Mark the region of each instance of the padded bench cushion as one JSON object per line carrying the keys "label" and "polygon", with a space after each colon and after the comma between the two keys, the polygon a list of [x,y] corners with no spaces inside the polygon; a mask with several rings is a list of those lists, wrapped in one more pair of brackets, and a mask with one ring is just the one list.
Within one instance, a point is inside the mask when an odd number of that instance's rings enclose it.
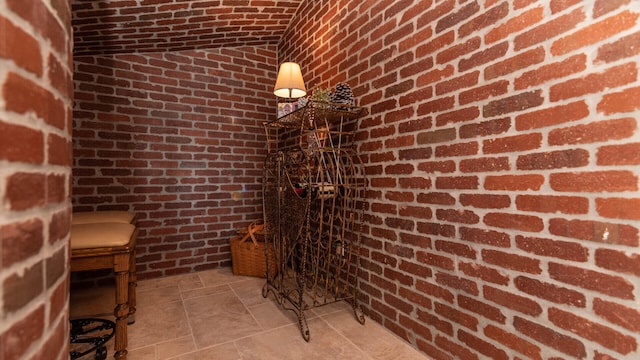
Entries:
{"label": "padded bench cushion", "polygon": [[93,212],[74,212],[72,215],[72,224],[104,223],[133,223],[135,217],[135,213],[127,211],[95,211]]}
{"label": "padded bench cushion", "polygon": [[71,228],[71,249],[80,249],[103,248],[123,246],[129,244],[136,228],[134,225],[125,223],[92,223],[90,224],[73,224]]}

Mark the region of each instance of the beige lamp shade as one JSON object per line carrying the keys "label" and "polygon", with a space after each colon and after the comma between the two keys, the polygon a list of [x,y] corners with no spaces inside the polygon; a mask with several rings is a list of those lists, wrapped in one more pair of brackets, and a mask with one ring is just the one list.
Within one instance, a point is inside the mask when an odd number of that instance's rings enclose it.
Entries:
{"label": "beige lamp shade", "polygon": [[298,98],[306,95],[306,89],[300,67],[297,63],[291,62],[283,62],[280,66],[274,90],[274,94],[279,97],[286,98]]}

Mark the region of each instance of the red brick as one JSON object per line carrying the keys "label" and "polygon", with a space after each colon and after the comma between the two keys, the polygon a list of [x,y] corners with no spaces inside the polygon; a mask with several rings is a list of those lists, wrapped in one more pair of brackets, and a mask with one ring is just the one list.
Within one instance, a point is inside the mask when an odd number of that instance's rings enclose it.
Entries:
{"label": "red brick", "polygon": [[640,107],[640,87],[634,87],[618,92],[610,93],[603,95],[602,99],[597,106],[597,111],[608,115],[614,113],[620,113],[637,111]]}
{"label": "red brick", "polygon": [[473,120],[479,117],[480,113],[478,107],[469,107],[455,110],[450,112],[441,114],[436,116],[436,126],[442,126],[447,125],[451,123],[468,122]]}
{"label": "red brick", "polygon": [[597,142],[605,142],[609,140],[618,140],[628,138],[632,136],[637,126],[635,119],[631,118],[624,118],[620,119],[605,121],[596,121],[586,124],[578,125],[570,127],[551,130],[548,136],[548,141],[550,145],[585,144]]}
{"label": "red brick", "polygon": [[497,322],[503,324],[505,323],[506,317],[499,308],[482,302],[467,296],[463,295],[458,295],[458,305],[462,308],[475,313],[486,318]]}
{"label": "red brick", "polygon": [[635,56],[640,53],[640,31],[632,34],[625,36],[614,42],[602,45],[598,49],[596,60],[598,62],[605,62],[609,63],[618,60]]}
{"label": "red brick", "polygon": [[426,72],[417,77],[416,84],[417,87],[422,87],[427,85],[431,85],[434,83],[438,82],[443,79],[449,77],[453,74],[454,70],[453,65],[448,65],[443,68],[437,68]]}
{"label": "red brick", "polygon": [[622,273],[634,275],[640,277],[640,254],[632,254],[628,255],[622,251],[602,248],[600,248],[595,250],[595,261],[596,265],[602,268]]}
{"label": "red brick", "polygon": [[549,183],[552,189],[556,191],[587,192],[607,192],[630,191],[638,191],[638,179],[634,174],[629,171],[619,170],[610,170],[608,171],[580,172],[566,173],[554,173],[550,174]]}
{"label": "red brick", "polygon": [[586,297],[580,292],[565,288],[549,283],[545,283],[538,280],[522,276],[519,276],[514,279],[514,283],[519,290],[530,295],[556,303],[574,306],[580,308],[584,308],[586,305]]}
{"label": "red brick", "polygon": [[430,189],[432,185],[430,178],[418,177],[411,177],[409,178],[403,178],[399,179],[400,188],[407,189]]}
{"label": "red brick", "polygon": [[488,213],[483,217],[483,222],[489,226],[491,226],[508,229],[513,229],[531,232],[540,232],[544,227],[543,221],[539,217],[519,214],[495,213]]}
{"label": "red brick", "polygon": [[479,186],[478,181],[478,177],[474,176],[443,177],[441,176],[436,178],[436,189],[478,189]]}
{"label": "red brick", "polygon": [[458,143],[450,145],[440,145],[436,147],[435,152],[435,156],[438,158],[445,158],[459,156],[463,156],[476,155],[478,152],[478,142],[469,142],[467,143]]}
{"label": "red brick", "polygon": [[450,303],[453,303],[454,299],[453,293],[447,289],[438,285],[425,281],[418,279],[416,282],[416,290],[420,291],[430,296],[437,298],[442,299]]}
{"label": "red brick", "polygon": [[500,24],[489,31],[485,37],[485,41],[490,44],[505,38],[510,35],[517,33],[543,20],[544,16],[542,6],[524,12],[517,16],[511,18],[502,24]]}
{"label": "red brick", "polygon": [[461,204],[465,206],[469,206],[478,208],[499,209],[506,208],[510,206],[511,202],[510,197],[506,195],[478,194],[460,194],[459,199]]}
{"label": "red brick", "polygon": [[565,168],[583,167],[588,165],[589,161],[589,154],[587,150],[581,149],[572,149],[542,153],[536,153],[525,155],[520,155],[517,159],[516,164],[517,170],[541,170]]}
{"label": "red brick", "polygon": [[540,90],[535,91],[525,92],[505,98],[494,100],[483,106],[482,113],[485,118],[497,116],[521,111],[543,105],[544,99]]}
{"label": "red brick", "polygon": [[532,133],[530,134],[518,135],[500,138],[490,139],[483,141],[483,153],[488,154],[503,153],[507,152],[511,153],[519,151],[526,151],[540,148],[542,144],[542,135],[539,133]]}
{"label": "red brick", "polygon": [[482,259],[487,263],[499,266],[503,268],[534,274],[541,274],[542,272],[539,260],[520,255],[507,253],[500,251],[485,249],[481,251]]}
{"label": "red brick", "polygon": [[471,88],[464,91],[460,92],[459,97],[459,101],[461,105],[464,105],[473,102],[481,101],[487,99],[491,97],[496,97],[507,93],[508,89],[509,82],[506,80],[500,80],[486,85],[482,85],[475,88]]}
{"label": "red brick", "polygon": [[633,291],[634,287],[632,283],[622,277],[610,275],[591,270],[584,269],[572,266],[554,263],[549,263],[549,274],[551,278],[562,282],[602,293],[614,297],[625,299],[634,299]]}
{"label": "red brick", "polygon": [[628,246],[638,246],[639,242],[638,233],[638,229],[631,226],[594,221],[580,220],[551,219],[549,222],[549,230],[551,234],[578,239],[604,243],[625,245]]}
{"label": "red brick", "polygon": [[607,69],[600,73],[592,73],[582,78],[569,80],[559,84],[551,86],[550,91],[550,101],[555,102],[592,93],[601,92],[608,88],[616,88],[636,81],[638,76],[636,64],[632,62]]}
{"label": "red brick", "polygon": [[556,212],[568,214],[586,214],[589,210],[589,200],[583,197],[567,196],[535,195],[518,195],[516,198],[516,206],[518,210],[548,213],[556,213]]}
{"label": "red brick", "polygon": [[479,292],[478,288],[476,283],[468,279],[456,276],[441,272],[436,272],[436,282],[442,285],[455,289],[461,290],[469,294],[477,296]]}
{"label": "red brick", "polygon": [[435,245],[436,250],[472,259],[476,259],[476,251],[468,245],[444,240],[436,240]]}
{"label": "red brick", "polygon": [[465,159],[460,161],[460,171],[465,172],[480,172],[503,171],[510,170],[511,168],[508,157],[500,157],[498,158],[487,158],[469,159]]}
{"label": "red brick", "polygon": [[632,308],[616,303],[604,300],[596,297],[593,302],[593,309],[596,314],[602,318],[612,323],[620,326],[637,333],[640,332],[640,310]]}
{"label": "red brick", "polygon": [[563,55],[570,52],[606,39],[633,27],[636,23],[638,18],[638,14],[634,14],[628,11],[626,11],[601,21],[584,27],[570,35],[555,41],[551,47],[551,53],[556,56]]}
{"label": "red brick", "polygon": [[[416,48],[416,57],[421,58],[426,56],[431,55],[453,43],[455,39],[455,31],[449,31],[434,38],[430,41],[424,43]],[[432,63],[431,66],[425,68],[430,68],[434,65]],[[400,48],[402,49],[402,43]]]}
{"label": "red brick", "polygon": [[44,162],[44,137],[41,131],[18,125],[10,124],[0,121],[0,141],[3,145],[0,149],[0,158],[9,161],[34,163],[38,164]]}
{"label": "red brick", "polygon": [[503,76],[534,65],[543,62],[545,58],[545,51],[541,46],[524,52],[507,59],[486,67],[484,73],[485,80],[489,80]]}
{"label": "red brick", "polygon": [[436,209],[436,218],[441,221],[448,222],[454,222],[468,224],[476,224],[479,222],[479,218],[474,212],[466,210],[442,209]]}
{"label": "red brick", "polygon": [[44,205],[46,198],[46,181],[45,176],[41,174],[19,173],[15,173],[7,179],[6,192],[6,197],[12,210],[24,210],[35,207]]}
{"label": "red brick", "polygon": [[[428,25],[432,25],[435,20],[445,15],[450,13],[454,8],[456,4],[456,0],[447,0],[439,4],[439,5],[432,9],[424,12],[417,20],[418,28]],[[426,3],[431,5],[431,3],[427,2]]]}
{"label": "red brick", "polygon": [[5,331],[0,338],[0,345],[2,345],[0,354],[2,355],[4,360],[8,360],[21,359],[23,354],[25,354],[32,345],[42,338],[45,321],[45,310],[43,306],[40,306],[16,321],[12,322],[10,326]]}
{"label": "red brick", "polygon": [[555,308],[550,308],[548,316],[549,320],[557,326],[564,329],[572,332],[579,336],[598,343],[605,347],[624,355],[628,354],[637,349],[637,342],[633,337],[623,334],[608,327],[599,324],[565,311]]}
{"label": "red brick", "polygon": [[463,43],[457,44],[443,50],[439,51],[436,57],[436,64],[446,64],[460,57],[473,52],[481,48],[481,39],[478,37],[473,37]]}
{"label": "red brick", "polygon": [[400,208],[398,212],[399,215],[405,217],[403,216],[412,217],[418,219],[431,219],[432,215],[431,208],[419,206],[405,206]]}
{"label": "red brick", "polygon": [[613,145],[600,147],[596,153],[598,165],[636,165],[640,164],[640,143],[631,143],[633,144]]}
{"label": "red brick", "polygon": [[455,359],[466,360],[479,360],[478,356],[473,352],[465,347],[444,337],[440,335],[437,335],[434,342],[438,348],[453,354]]}
{"label": "red brick", "polygon": [[[419,278],[423,278],[432,277],[432,270],[428,267],[420,265],[422,264],[417,264],[404,260],[402,260],[399,265],[399,269],[403,271],[407,272]],[[429,308],[432,307],[425,304],[430,304],[430,301],[420,301],[424,302],[423,306]],[[399,293],[402,294],[405,289],[401,288]],[[408,294],[411,292],[407,289],[406,292]],[[404,296],[408,297],[409,295]]]}
{"label": "red brick", "polygon": [[451,160],[446,161],[421,162],[418,166],[418,170],[423,171],[427,173],[451,173],[455,171],[455,162]]}
{"label": "red brick", "polygon": [[531,359],[542,360],[541,351],[540,347],[511,333],[507,332],[496,326],[492,325],[487,325],[484,329],[484,335],[503,345],[508,347]]}
{"label": "red brick", "polygon": [[576,339],[557,332],[547,327],[516,316],[514,319],[514,326],[516,330],[522,334],[573,357],[578,358],[586,358],[586,349],[582,342]]}
{"label": "red brick", "polygon": [[26,70],[40,77],[43,73],[42,60],[42,55],[37,40],[20,28],[16,26],[4,17],[0,17],[0,26],[3,30],[3,41],[0,45],[0,58],[11,59],[17,66]]}
{"label": "red brick", "polygon": [[450,336],[454,335],[453,334],[453,327],[451,323],[447,321],[441,319],[437,316],[425,311],[418,309],[416,312],[418,319],[422,321],[426,325],[433,327],[439,331]]}
{"label": "red brick", "polygon": [[450,194],[446,193],[422,193],[417,195],[417,199],[419,203],[436,204],[447,205],[451,205],[455,204],[455,199]]}
{"label": "red brick", "polygon": [[66,185],[68,181],[67,177],[64,175],[51,174],[46,177],[47,185],[46,191],[47,197],[46,199],[48,203],[61,203],[68,199],[67,198]]}
{"label": "red brick", "polygon": [[561,241],[543,238],[527,237],[519,235],[516,238],[516,244],[518,248],[536,255],[560,258],[561,259],[572,261],[585,262],[588,260],[589,252],[587,248],[576,242]]}
{"label": "red brick", "polygon": [[[418,339],[421,338],[431,340],[432,338],[431,330],[420,322],[413,320],[413,319],[402,314],[399,314],[399,323],[398,327],[403,330],[399,331],[410,331],[412,335],[417,337]],[[408,336],[406,335],[402,338],[406,339]]]}
{"label": "red brick", "polygon": [[421,222],[417,224],[417,228],[418,232],[425,234],[436,235],[451,238],[455,235],[455,226],[451,225],[439,223],[425,223]]}
{"label": "red brick", "polygon": [[564,10],[574,5],[580,1],[578,0],[551,0],[550,5],[552,13],[555,14]]}
{"label": "red brick", "polygon": [[437,143],[448,142],[456,138],[456,129],[452,128],[442,129],[431,131],[418,133],[416,141],[419,145],[423,144],[433,144]]}
{"label": "red brick", "polygon": [[497,23],[508,15],[509,11],[508,3],[504,2],[503,3],[488,10],[482,13],[478,16],[467,22],[461,26],[458,30],[458,34],[461,39],[481,29],[492,26]]}
{"label": "red brick", "polygon": [[582,9],[576,9],[570,13],[557,17],[526,32],[516,36],[514,40],[514,45],[516,51],[538,44],[575,28],[579,24],[585,20],[585,15]]}
{"label": "red brick", "polygon": [[606,218],[626,219],[635,220],[640,220],[640,199],[610,198],[596,198],[596,207],[598,214]]}
{"label": "red brick", "polygon": [[[468,276],[474,277],[493,283],[501,285],[509,285],[509,277],[503,274],[498,270],[493,268],[475,263],[459,262],[458,265],[459,270]],[[473,259],[475,259],[475,251],[474,255]]]}
{"label": "red brick", "polygon": [[481,10],[477,2],[473,2],[466,5],[457,11],[449,14],[441,19],[437,22],[435,28],[437,34],[448,28],[452,27],[457,24],[472,16]]}
{"label": "red brick", "polygon": [[[431,27],[427,27],[420,30],[414,30],[403,39],[398,42],[398,51],[401,53],[405,51],[409,50],[413,48],[419,44],[426,44],[433,35],[433,30]],[[420,54],[416,49],[416,55]],[[418,48],[423,48],[424,45],[422,45]],[[399,23],[405,23],[404,21]],[[422,56],[418,56],[419,59]],[[408,66],[413,66],[412,64]],[[452,34],[451,32],[448,34]],[[424,69],[425,67],[421,68]]]}
{"label": "red brick", "polygon": [[43,223],[38,219],[31,220],[18,223],[8,224],[0,227],[0,232],[3,236],[1,245],[1,258],[3,267],[7,268],[14,264],[25,260],[38,254],[44,243],[43,238]]}
{"label": "red brick", "polygon": [[506,360],[510,359],[506,352],[503,350],[498,348],[492,344],[481,339],[459,328],[458,333],[458,337],[461,341],[477,351],[487,356],[488,358],[500,360],[501,359]]}
{"label": "red brick", "polygon": [[450,320],[467,328],[471,330],[476,331],[478,326],[478,320],[473,316],[449,306],[435,301],[434,311],[439,315]]}
{"label": "red brick", "polygon": [[492,135],[496,135],[504,133],[510,129],[511,125],[511,120],[508,118],[498,119],[490,120],[482,122],[477,122],[470,124],[466,125],[462,125],[459,130],[459,135],[461,139],[476,137],[482,137]]}
{"label": "red brick", "polygon": [[40,261],[30,266],[19,273],[13,273],[5,278],[2,284],[3,292],[2,301],[3,299],[3,306],[2,308],[5,313],[16,313],[30,303],[43,294],[45,281],[44,277],[45,273],[43,269],[43,263]]}
{"label": "red brick", "polygon": [[594,6],[593,13],[593,17],[596,18],[613,11],[624,5],[629,3],[631,0],[596,0]]}
{"label": "red brick", "polygon": [[589,110],[587,104],[583,101],[578,101],[565,105],[561,105],[516,116],[515,121],[516,125],[516,129],[520,131],[534,129],[561,124],[586,118],[589,114]]}
{"label": "red brick", "polygon": [[416,252],[416,259],[421,263],[426,265],[438,267],[447,270],[454,270],[454,264],[452,259],[448,257],[421,251]]}
{"label": "red brick", "polygon": [[475,71],[473,72],[467,73],[461,76],[457,77],[438,83],[435,87],[436,91],[436,95],[441,95],[462,89],[465,89],[477,85],[479,77],[480,71]]}
{"label": "red brick", "polygon": [[535,69],[526,72],[515,79],[514,84],[515,90],[520,90],[561,78],[580,72],[586,69],[587,58],[585,54],[577,54],[562,61],[540,66]]}
{"label": "red brick", "polygon": [[55,98],[52,93],[43,88],[39,85],[15,73],[10,72],[7,77],[3,86],[6,105],[6,109],[20,114],[25,114],[32,111],[40,118],[46,122],[60,129],[64,129],[66,125],[66,112],[64,103],[59,99]]}
{"label": "red brick", "polygon": [[504,233],[500,232],[483,229],[479,229],[463,227],[464,228],[460,228],[460,236],[461,240],[482,244],[506,248],[510,247],[510,239],[508,235]]}
{"label": "red brick", "polygon": [[506,308],[514,310],[527,315],[536,316],[540,315],[542,312],[541,306],[535,301],[528,297],[525,297],[518,295],[489,286],[483,286],[483,292],[484,296],[487,300],[492,301]]}
{"label": "red brick", "polygon": [[509,43],[507,41],[494,45],[490,47],[474,53],[470,56],[459,61],[458,69],[462,72],[474,68],[480,67],[480,66],[500,58],[504,56],[507,52],[509,48]]}

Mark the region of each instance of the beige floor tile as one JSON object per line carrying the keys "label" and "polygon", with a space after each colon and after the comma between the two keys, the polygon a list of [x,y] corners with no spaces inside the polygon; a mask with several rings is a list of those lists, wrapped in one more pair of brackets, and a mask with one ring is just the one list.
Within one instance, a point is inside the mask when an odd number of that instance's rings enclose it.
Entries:
{"label": "beige floor tile", "polygon": [[269,301],[249,308],[249,310],[258,322],[261,328],[266,330],[297,323],[297,316],[293,311],[285,310],[274,302],[276,301]]}
{"label": "beige floor tile", "polygon": [[136,323],[129,327],[129,348],[134,349],[169,340],[190,335],[191,331],[183,305],[181,301],[158,303],[150,301],[139,301],[136,316]]}
{"label": "beige floor tile", "polygon": [[221,269],[216,269],[199,272],[198,274],[205,287],[217,286],[223,284],[228,284],[245,280],[250,279],[250,277],[240,276],[234,276],[230,268],[219,268]]}
{"label": "beige floor tile", "polygon": [[199,349],[227,342],[242,337],[252,335],[261,330],[258,323],[239,299],[233,292],[225,292],[223,293],[184,300],[185,308],[189,317],[190,324],[197,347]]}
{"label": "beige floor tile", "polygon": [[337,311],[321,317],[328,322],[331,327],[335,329],[350,341],[363,350],[373,358],[383,360],[394,360],[425,359],[424,355],[418,352],[401,339],[387,330],[377,323],[369,320],[363,325],[356,321],[352,311]]}
{"label": "beige floor tile", "polygon": [[264,298],[262,295],[262,288],[266,280],[261,278],[247,278],[246,280],[242,281],[235,282],[230,284],[231,287],[240,299],[246,306],[250,308],[254,306],[270,302],[269,298]]}
{"label": "beige floor tile", "polygon": [[145,305],[149,303],[163,303],[181,301],[182,299],[180,289],[178,285],[169,285],[164,287],[160,287],[146,288],[138,289],[136,293],[137,297],[137,308],[141,307],[141,305]]}
{"label": "beige floor tile", "polygon": [[168,342],[159,343],[156,345],[157,353],[157,360],[164,360],[172,358],[179,355],[192,352],[196,350],[196,346],[193,337],[190,335],[166,341]]}
{"label": "beige floor tile", "polygon": [[[306,310],[305,314],[311,338],[309,343],[303,340],[295,313],[284,309],[277,304],[271,292],[265,300],[261,292],[266,279],[233,275],[229,267],[197,273],[140,281],[137,291],[138,297],[136,323],[128,327],[129,360],[259,360],[372,359],[384,360],[407,359],[427,359],[401,339],[368,318],[363,326],[357,322],[350,304],[342,301]],[[97,317],[113,319],[112,312],[115,304],[113,287],[72,290],[70,302],[70,314],[72,318],[87,317]],[[107,345],[109,359],[113,359],[113,338]],[[93,355],[87,355],[86,360],[93,359]]]}
{"label": "beige floor tile", "polygon": [[221,360],[243,360],[239,352],[235,345],[232,342],[224,344],[215,346],[176,357],[169,359],[172,360],[206,360],[210,359]]}
{"label": "beige floor tile", "polygon": [[[140,349],[130,350],[128,353],[127,360],[157,360],[156,353],[156,346],[146,346],[148,347],[138,348]],[[107,359],[113,358],[113,354],[111,351]]]}
{"label": "beige floor tile", "polygon": [[301,359],[310,360],[345,359],[355,360],[371,358],[339,334],[331,329],[323,320],[317,318],[308,322],[311,338],[309,342],[305,342],[300,334],[298,326],[294,324],[258,334],[236,341],[237,346],[244,360],[297,360]]}

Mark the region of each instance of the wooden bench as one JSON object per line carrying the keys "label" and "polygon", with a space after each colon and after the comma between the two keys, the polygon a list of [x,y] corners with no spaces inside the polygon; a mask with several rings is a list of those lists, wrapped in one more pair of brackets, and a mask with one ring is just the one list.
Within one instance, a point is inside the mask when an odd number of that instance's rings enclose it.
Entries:
{"label": "wooden bench", "polygon": [[95,212],[91,213],[74,213],[71,230],[71,272],[112,268],[116,277],[114,314],[116,318],[115,339],[115,359],[122,360],[127,358],[127,324],[134,319],[136,303],[135,289],[136,285],[136,256],[135,247],[138,230],[134,224],[135,215],[129,212]]}

